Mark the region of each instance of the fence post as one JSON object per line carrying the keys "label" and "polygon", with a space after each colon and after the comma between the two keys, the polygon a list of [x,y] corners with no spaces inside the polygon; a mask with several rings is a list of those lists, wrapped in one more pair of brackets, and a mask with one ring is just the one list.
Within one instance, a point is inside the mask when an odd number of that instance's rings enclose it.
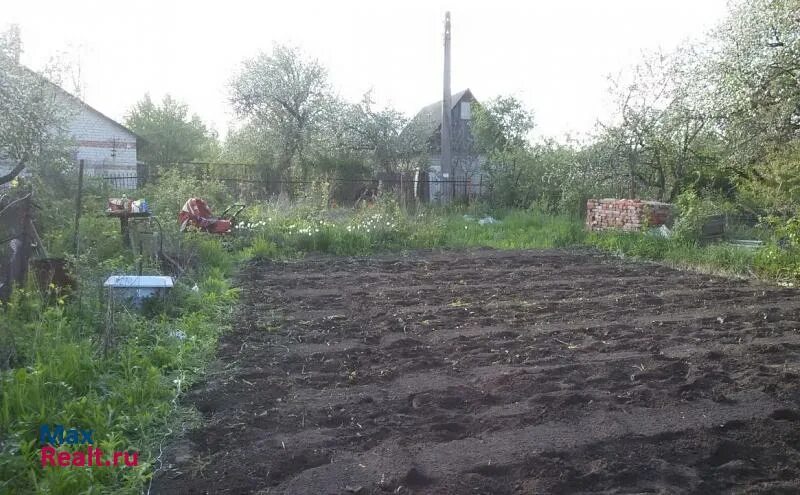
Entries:
{"label": "fence post", "polygon": [[76,205],[75,220],[73,245],[76,257],[79,253],[79,227],[82,205],[82,195],[84,172],[84,161],[82,158],[79,162],[78,187],[76,201]]}

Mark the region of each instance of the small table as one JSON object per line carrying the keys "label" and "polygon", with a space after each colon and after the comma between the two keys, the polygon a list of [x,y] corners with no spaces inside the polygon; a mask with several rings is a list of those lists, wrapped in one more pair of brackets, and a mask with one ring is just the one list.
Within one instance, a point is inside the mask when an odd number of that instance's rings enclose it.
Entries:
{"label": "small table", "polygon": [[119,218],[120,222],[120,231],[121,233],[123,246],[127,248],[131,247],[129,220],[131,218],[146,218],[151,216],[151,212],[140,212],[118,211],[107,211],[107,216]]}

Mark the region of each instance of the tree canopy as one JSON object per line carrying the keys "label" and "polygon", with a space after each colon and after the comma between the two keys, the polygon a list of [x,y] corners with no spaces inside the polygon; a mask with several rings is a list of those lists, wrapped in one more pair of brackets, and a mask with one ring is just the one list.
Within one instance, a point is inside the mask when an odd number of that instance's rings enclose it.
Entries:
{"label": "tree canopy", "polygon": [[0,185],[12,181],[28,166],[51,166],[53,161],[60,161],[69,148],[69,140],[66,134],[66,124],[69,114],[64,98],[55,85],[59,81],[62,70],[57,64],[48,65],[39,74],[19,64],[22,45],[18,28],[13,27],[0,36],[0,164],[7,164],[10,169],[0,174]]}
{"label": "tree canopy", "polygon": [[142,139],[139,149],[138,159],[148,164],[160,167],[171,164],[215,159],[219,153],[216,133],[209,129],[196,114],[190,115],[188,105],[167,95],[158,103],[154,103],[148,93],[133,106],[125,118],[125,124]]}

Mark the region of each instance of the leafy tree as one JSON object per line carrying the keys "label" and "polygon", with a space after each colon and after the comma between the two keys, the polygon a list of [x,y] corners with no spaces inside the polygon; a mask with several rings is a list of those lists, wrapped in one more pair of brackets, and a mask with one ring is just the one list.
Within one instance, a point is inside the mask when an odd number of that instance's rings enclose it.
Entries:
{"label": "leafy tree", "polygon": [[297,49],[281,45],[275,45],[271,53],[262,53],[256,57],[245,61],[241,71],[232,81],[230,99],[237,114],[246,119],[252,130],[261,134],[265,142],[274,143],[278,148],[277,169],[282,180],[290,179],[292,168],[298,169],[304,176],[308,174],[308,165],[303,158],[309,144],[315,139],[329,114],[332,102],[327,81],[327,71],[318,61],[308,58]]}
{"label": "leafy tree", "polygon": [[800,19],[800,0],[747,0],[734,3],[729,16],[715,31],[710,41],[713,48],[708,57],[709,73],[707,84],[714,92],[715,107],[731,158],[741,167],[752,165],[776,148],[800,137]]}
{"label": "leafy tree", "polygon": [[52,168],[54,162],[66,167],[66,156],[70,148],[70,141],[65,130],[70,113],[64,102],[64,96],[56,86],[62,71],[57,65],[47,66],[40,75],[18,64],[22,46],[18,28],[14,27],[0,36],[0,164],[5,164],[11,168],[0,176],[0,185],[14,180],[26,167]]}
{"label": "leafy tree", "polygon": [[537,198],[537,190],[543,175],[528,140],[528,135],[534,126],[533,115],[520,101],[512,97],[499,97],[480,105],[474,105],[473,112],[474,117],[472,128],[475,152],[486,156],[485,170],[489,179],[490,195],[496,203],[505,206],[527,207]]}
{"label": "leafy tree", "polygon": [[166,95],[159,104],[154,103],[147,93],[143,98],[132,107],[125,119],[126,125],[142,138],[139,151],[140,159],[156,169],[170,164],[214,159],[220,154],[217,136],[213,130],[209,130],[196,114],[190,116],[188,105]]}
{"label": "leafy tree", "polygon": [[525,107],[523,103],[517,99],[509,96],[500,96],[481,105],[475,105],[474,112],[474,121],[472,129],[478,151],[491,155],[497,160],[503,153],[523,148],[528,144],[528,136],[534,127],[533,113]]}
{"label": "leafy tree", "polygon": [[738,183],[741,201],[748,208],[760,213],[766,213],[785,217],[793,215],[800,211],[800,141],[796,141],[791,144],[773,152],[763,159],[752,173],[740,178]]}
{"label": "leafy tree", "polygon": [[714,156],[706,153],[717,141],[713,129],[713,120],[695,78],[697,59],[691,51],[679,50],[671,54],[656,53],[646,58],[634,68],[629,82],[615,84],[613,91],[616,97],[618,110],[615,124],[601,125],[602,133],[599,139],[607,141],[612,152],[607,158],[609,170],[616,170],[619,179],[627,181],[627,197],[650,197],[671,202],[701,169],[715,166]]}
{"label": "leafy tree", "polygon": [[278,164],[279,158],[277,151],[279,147],[273,140],[274,135],[264,131],[257,123],[249,122],[239,128],[235,129],[229,129],[222,148],[221,161],[227,163],[252,164],[252,168],[241,164],[240,178],[259,182],[251,182],[249,187],[255,191],[278,194],[281,190],[281,182],[282,174]]}
{"label": "leafy tree", "polygon": [[335,121],[335,126],[340,132],[340,146],[352,152],[361,154],[376,172],[395,173],[407,173],[419,167],[426,157],[428,134],[414,122],[408,119],[400,112],[392,108],[375,109],[371,93],[367,93],[358,104],[345,104]]}

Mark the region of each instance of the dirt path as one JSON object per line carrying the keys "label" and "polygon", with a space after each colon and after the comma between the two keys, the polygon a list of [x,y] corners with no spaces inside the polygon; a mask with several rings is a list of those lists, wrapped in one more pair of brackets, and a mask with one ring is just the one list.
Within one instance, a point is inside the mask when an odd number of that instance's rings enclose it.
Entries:
{"label": "dirt path", "polygon": [[243,299],[234,331],[222,340],[217,373],[189,396],[208,422],[170,456],[171,467],[155,484],[156,493],[435,493],[439,494],[510,493],[798,493],[800,489],[800,305],[799,292],[673,270],[660,266],[627,262],[590,252],[481,250],[359,259],[319,258],[296,262],[252,264],[243,276]]}

